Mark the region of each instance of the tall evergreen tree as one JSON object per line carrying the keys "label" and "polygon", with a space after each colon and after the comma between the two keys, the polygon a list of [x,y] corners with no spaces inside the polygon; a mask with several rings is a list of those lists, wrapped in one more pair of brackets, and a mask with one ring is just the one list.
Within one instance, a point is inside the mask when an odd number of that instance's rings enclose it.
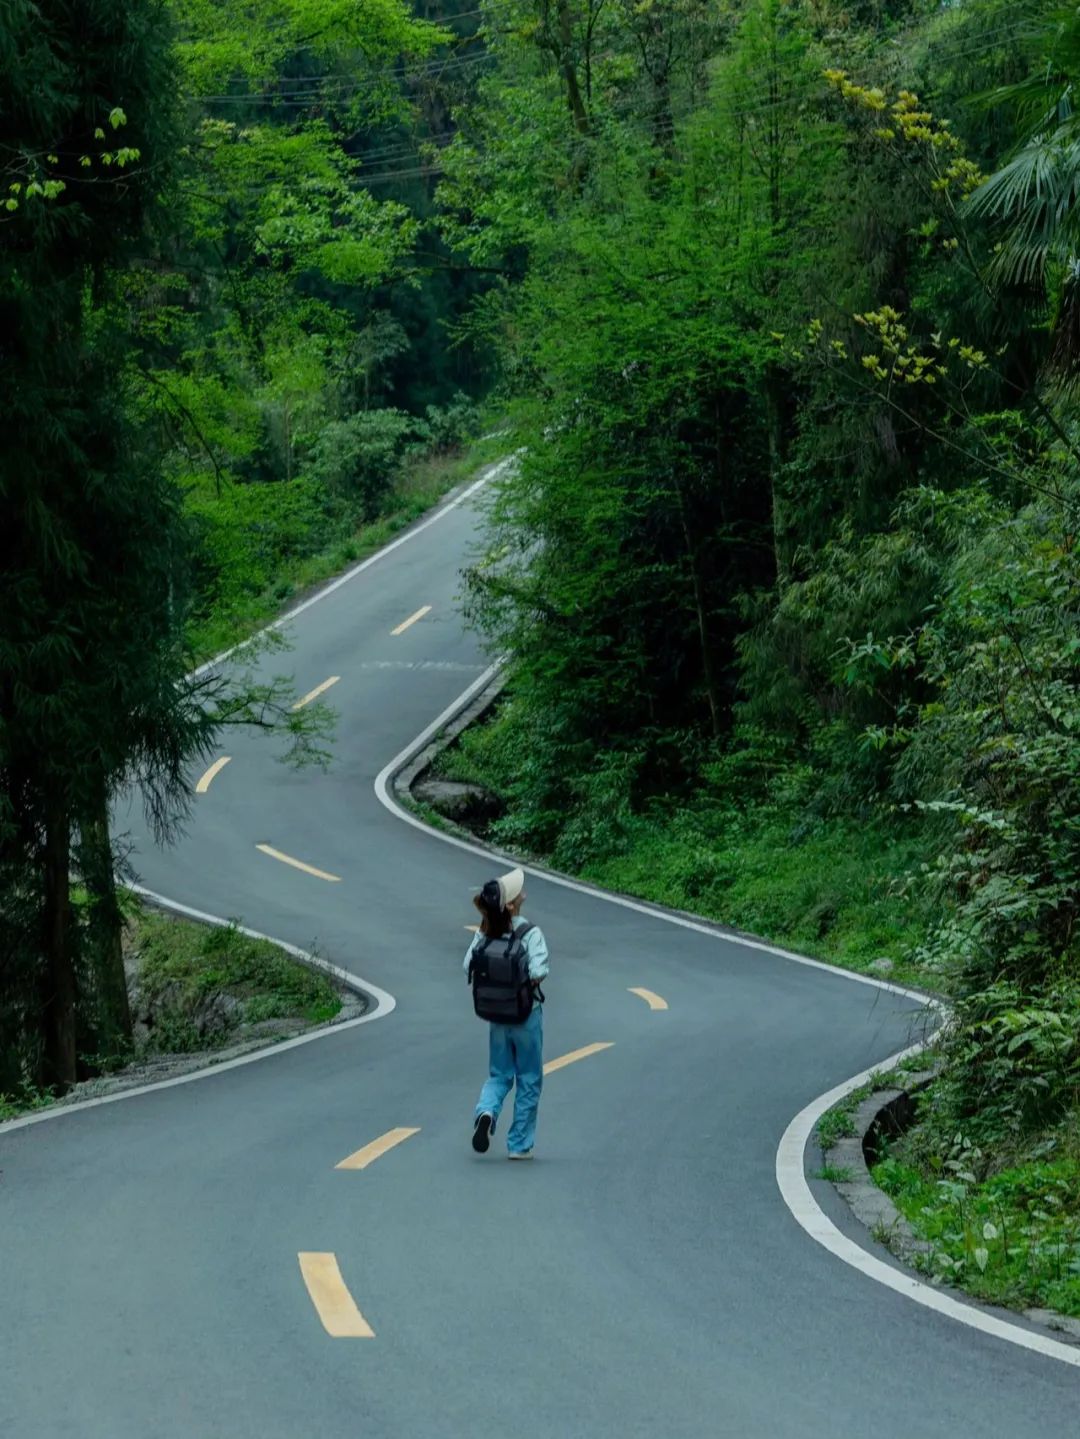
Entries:
{"label": "tall evergreen tree", "polygon": [[127,777],[142,780],[159,815],[178,788],[185,761],[205,743],[208,719],[184,680],[181,564],[184,546],[174,495],[127,417],[117,336],[123,318],[111,294],[115,270],[148,241],[179,148],[176,80],[170,28],[160,0],[15,0],[0,13],[0,64],[8,91],[0,126],[5,200],[0,225],[0,387],[6,398],[4,443],[0,455],[0,826],[5,910],[15,931],[5,936],[20,956],[13,1007],[40,1036],[38,1077],[63,1088],[77,1078],[79,991],[85,1016],[100,1002],[109,1012],[106,1029],[126,1026],[115,942],[98,946],[96,967],[82,953],[72,921],[70,885],[76,836],[103,921],[113,900],[105,814],[109,793]]}

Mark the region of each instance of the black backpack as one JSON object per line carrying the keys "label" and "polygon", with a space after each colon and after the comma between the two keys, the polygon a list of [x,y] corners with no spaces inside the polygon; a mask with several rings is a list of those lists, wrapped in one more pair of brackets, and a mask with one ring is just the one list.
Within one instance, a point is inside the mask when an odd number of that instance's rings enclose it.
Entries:
{"label": "black backpack", "polygon": [[490,1022],[514,1025],[522,1024],[532,1011],[535,994],[542,998],[530,980],[528,958],[523,938],[535,926],[527,924],[498,938],[482,937],[470,961],[468,975],[472,987],[474,1007],[477,1016]]}

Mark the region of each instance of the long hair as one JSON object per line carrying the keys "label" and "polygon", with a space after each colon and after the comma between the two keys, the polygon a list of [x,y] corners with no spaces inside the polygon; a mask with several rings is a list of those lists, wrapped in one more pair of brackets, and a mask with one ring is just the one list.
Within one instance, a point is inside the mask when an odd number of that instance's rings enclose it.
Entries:
{"label": "long hair", "polygon": [[503,907],[498,880],[491,880],[486,883],[480,893],[474,897],[474,903],[482,917],[480,929],[482,934],[491,938],[498,938],[510,933],[513,927],[513,920],[509,910]]}

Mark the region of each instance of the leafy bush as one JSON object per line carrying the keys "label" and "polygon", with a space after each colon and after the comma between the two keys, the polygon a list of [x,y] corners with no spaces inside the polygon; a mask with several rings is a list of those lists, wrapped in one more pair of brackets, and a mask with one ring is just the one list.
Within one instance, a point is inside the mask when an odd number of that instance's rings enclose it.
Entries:
{"label": "leafy bush", "polygon": [[989,1301],[1017,1306],[1044,1305],[1080,1317],[1080,1161],[1074,1156],[1026,1162],[984,1178],[978,1177],[982,1153],[961,1135],[937,1160],[937,1176],[909,1162],[902,1152],[888,1156],[873,1168],[873,1178],[891,1197],[919,1233],[930,1242],[930,1253],[919,1261],[937,1280],[952,1282]]}
{"label": "leafy bush", "polygon": [[967,507],[954,498],[952,512],[963,532],[942,575],[941,593],[918,632],[878,647],[891,669],[917,668],[930,694],[887,739],[896,751],[893,787],[943,835],[944,843],[926,878],[951,905],[922,944],[919,957],[959,999],[959,1024],[948,1046],[949,1080],[942,1093],[954,1121],[977,1122],[988,1132],[1013,1136],[1052,1119],[1075,1100],[1080,930],[1080,558],[1072,541],[1068,476],[1060,477],[1061,497],[1030,504],[1011,519],[989,512],[978,494]]}
{"label": "leafy bush", "polygon": [[467,395],[459,394],[450,402],[442,406],[429,405],[425,412],[425,430],[432,452],[437,454],[449,451],[463,444],[473,431],[477,419],[478,407]]}
{"label": "leafy bush", "polygon": [[958,975],[963,990],[982,988],[1002,976],[1002,958],[1008,957],[1007,975],[1032,988],[1080,960],[1080,587],[1080,559],[1070,535],[1070,517],[1042,504],[1031,506],[1008,525],[994,527],[955,562],[941,607],[918,641],[923,667],[936,689],[935,701],[923,709],[907,762],[932,779],[940,797],[926,800],[924,808],[954,815],[957,845],[940,860],[940,874],[962,903],[957,925],[938,936],[943,963]]}
{"label": "leafy bush", "polygon": [[996,1146],[1016,1150],[1027,1136],[1061,1122],[1062,1117],[1080,1106],[1080,985],[1074,979],[1033,992],[1024,990],[1018,982],[1002,980],[985,990],[966,995],[957,1005],[955,1029],[948,1042],[948,1066],[925,1109],[924,1124],[928,1145],[942,1145],[960,1129],[983,1147]]}
{"label": "leafy bush", "polygon": [[219,490],[212,477],[203,474],[188,487],[187,508],[198,542],[195,581],[199,597],[198,616],[242,610],[244,602],[271,589],[291,564],[310,555],[326,543],[328,534],[346,527],[346,511],[310,476],[276,483],[225,484]]}
{"label": "leafy bush", "polygon": [[356,412],[344,419],[327,421],[320,430],[305,470],[307,480],[346,500],[359,518],[369,521],[377,515],[395,486],[410,446],[422,445],[430,439],[426,424],[403,412],[391,409]]}

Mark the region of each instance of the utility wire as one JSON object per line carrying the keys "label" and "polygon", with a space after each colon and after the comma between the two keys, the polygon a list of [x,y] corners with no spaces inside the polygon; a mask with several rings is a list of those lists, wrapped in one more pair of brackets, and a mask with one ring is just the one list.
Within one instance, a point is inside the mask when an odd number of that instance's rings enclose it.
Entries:
{"label": "utility wire", "polygon": [[[288,80],[267,82],[272,85],[292,84],[292,89],[237,91],[213,95],[192,95],[198,103],[275,104],[285,100],[324,99],[336,93],[376,90],[391,78],[409,80],[472,68],[499,58],[497,52],[488,50],[478,54],[433,59],[416,68],[401,60],[354,77],[342,76],[340,70],[314,76],[297,76]],[[928,46],[928,52],[941,60],[951,60],[985,52],[1019,37],[1030,29],[1025,24],[1017,24],[984,34],[975,45],[941,43]],[[744,73],[743,79],[748,83],[767,78],[776,67],[763,65]]]}
{"label": "utility wire", "polygon": [[[358,178],[364,187],[400,179],[413,179],[444,172],[441,166],[422,161],[416,144],[404,143],[385,147],[358,157],[361,172]],[[800,84],[788,87],[785,94],[776,99],[724,110],[727,121],[755,120],[786,111],[824,94],[822,77],[815,75]],[[952,60],[988,52],[1013,35],[1013,31],[1005,30],[988,39],[984,36],[979,44],[953,47],[946,52]],[[647,117],[637,116],[641,132],[667,139],[685,127],[688,122],[669,120],[659,125],[651,124]],[[367,174],[363,173],[363,166],[375,160],[387,164],[414,158],[418,163],[412,166]],[[568,151],[579,150],[589,143],[589,138],[573,134],[556,143]],[[445,150],[453,141],[453,136],[443,141],[435,139],[423,142],[429,147]],[[740,80],[751,88],[756,76],[768,74],[769,70],[747,72]],[[485,156],[459,157],[474,164],[483,164]],[[248,189],[257,192],[265,187],[254,182]],[[716,132],[699,125],[698,130],[708,134]],[[832,137],[823,137],[826,144],[837,143]]]}

